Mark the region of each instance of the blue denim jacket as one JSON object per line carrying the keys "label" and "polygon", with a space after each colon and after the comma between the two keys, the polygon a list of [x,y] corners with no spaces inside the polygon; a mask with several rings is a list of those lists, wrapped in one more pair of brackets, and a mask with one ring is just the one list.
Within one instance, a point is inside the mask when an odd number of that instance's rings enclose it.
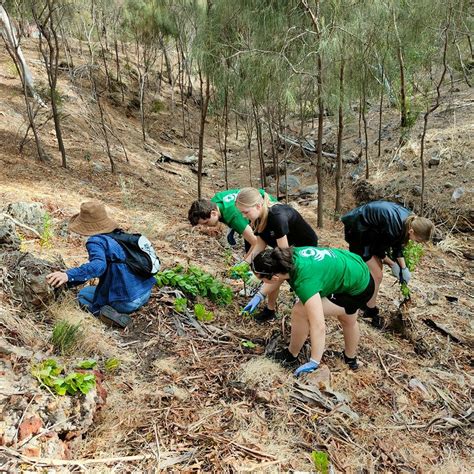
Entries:
{"label": "blue denim jacket", "polygon": [[67,284],[74,286],[95,278],[100,278],[94,297],[91,312],[96,314],[102,306],[117,302],[125,302],[134,300],[149,292],[155,283],[154,277],[145,278],[132,272],[125,262],[126,255],[121,246],[113,239],[104,235],[94,235],[87,240],[86,246],[89,256],[89,262],[66,271],[69,279]]}

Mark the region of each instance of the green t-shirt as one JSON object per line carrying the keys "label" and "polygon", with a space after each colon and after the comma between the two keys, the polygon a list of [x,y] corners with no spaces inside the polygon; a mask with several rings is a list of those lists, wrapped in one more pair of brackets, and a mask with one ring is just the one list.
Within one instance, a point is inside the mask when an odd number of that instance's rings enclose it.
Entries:
{"label": "green t-shirt", "polygon": [[332,248],[312,247],[296,247],[293,253],[294,268],[290,275],[289,284],[304,304],[313,296],[319,293],[322,298],[332,294],[341,294],[357,295],[361,293],[367,288],[370,278],[369,269],[360,256],[345,250]]}
{"label": "green t-shirt", "polygon": [[[232,190],[227,190],[217,193],[211,198],[211,202],[214,202],[218,206],[221,216],[219,220],[234,230],[241,235],[249,223],[247,219],[243,217],[239,210],[235,205],[235,201],[241,189],[230,189]],[[276,202],[278,200],[269,194],[270,201]],[[260,189],[260,193],[263,197],[266,190]]]}

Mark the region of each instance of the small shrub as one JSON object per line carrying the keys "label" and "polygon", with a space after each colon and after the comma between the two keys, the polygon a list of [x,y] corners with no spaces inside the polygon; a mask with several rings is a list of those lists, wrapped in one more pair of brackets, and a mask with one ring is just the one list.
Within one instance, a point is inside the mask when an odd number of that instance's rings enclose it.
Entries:
{"label": "small shrub", "polygon": [[104,364],[104,367],[107,372],[112,372],[117,371],[121,364],[121,362],[119,359],[115,358],[110,358],[106,360]]}
{"label": "small shrub", "polygon": [[[31,372],[34,377],[43,385],[47,387],[52,391],[59,395],[63,396],[67,394],[73,396],[77,394],[87,394],[91,389],[95,387],[96,382],[95,375],[90,373],[85,373],[73,372],[63,377],[60,376],[64,370],[54,359],[48,359],[38,364],[33,366]],[[89,361],[83,361],[80,365]]]}
{"label": "small shrub", "polygon": [[80,324],[72,324],[66,321],[60,321],[54,325],[51,341],[54,348],[55,352],[62,354],[66,354],[70,352],[77,344],[82,334],[81,328]]}
{"label": "small shrub", "polygon": [[311,455],[316,471],[322,474],[327,474],[329,471],[329,458],[327,453],[322,451],[312,451]]}
{"label": "small shrub", "polygon": [[257,347],[257,345],[251,341],[247,340],[243,340],[242,342],[241,340],[241,345],[245,348],[247,348],[252,349]]}
{"label": "small shrub", "polygon": [[179,313],[184,313],[187,307],[187,299],[185,298],[176,298],[174,301],[174,309]]}
{"label": "small shrub", "polygon": [[[419,263],[424,253],[424,250],[422,244],[414,242],[410,240],[404,248],[403,250],[403,254],[405,261],[405,263],[410,272],[414,271],[416,267]],[[402,283],[400,289],[402,296],[406,299],[410,297],[410,289],[406,283]]]}
{"label": "small shrub", "polygon": [[149,109],[151,113],[155,113],[157,114],[164,110],[165,107],[163,102],[157,99],[156,99],[151,102],[150,107]]}
{"label": "small shrub", "polygon": [[40,246],[43,248],[52,248],[52,238],[54,234],[53,231],[53,223],[50,214],[46,212],[43,218],[43,226],[40,241]]}
{"label": "small shrub", "polygon": [[209,322],[213,320],[214,319],[214,315],[212,311],[210,311],[206,310],[205,306],[201,304],[196,304],[194,307],[194,313],[199,322]]}

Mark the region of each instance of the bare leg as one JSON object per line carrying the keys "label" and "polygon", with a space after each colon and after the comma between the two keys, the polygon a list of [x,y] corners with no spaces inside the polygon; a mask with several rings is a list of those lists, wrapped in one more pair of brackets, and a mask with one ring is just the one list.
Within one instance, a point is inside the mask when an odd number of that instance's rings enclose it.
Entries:
{"label": "bare leg", "polygon": [[376,301],[380,285],[382,281],[383,275],[383,264],[380,258],[373,256],[370,260],[366,262],[372,276],[374,280],[375,286],[374,293],[372,297],[367,303],[367,308],[374,308],[376,305]]}
{"label": "bare leg", "polygon": [[345,345],[345,353],[348,358],[352,358],[356,356],[358,346],[360,338],[359,326],[357,320],[357,314],[348,315],[342,307],[338,306],[331,302],[326,298],[322,299],[324,314],[326,315],[337,316],[342,327]]}
{"label": "bare leg", "polygon": [[267,308],[274,311],[276,308],[276,303],[279,292],[280,285],[278,285],[267,294]]}
{"label": "bare leg", "polygon": [[291,335],[290,340],[289,351],[292,355],[296,357],[299,353],[305,342],[308,337],[310,328],[309,323],[304,306],[301,302],[298,302],[293,308],[291,316]]}

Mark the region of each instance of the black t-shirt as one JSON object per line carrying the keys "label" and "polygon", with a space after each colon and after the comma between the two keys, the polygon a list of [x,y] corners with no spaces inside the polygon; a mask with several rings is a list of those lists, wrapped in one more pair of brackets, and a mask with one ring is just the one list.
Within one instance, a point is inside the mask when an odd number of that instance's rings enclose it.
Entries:
{"label": "black t-shirt", "polygon": [[317,246],[318,242],[318,238],[315,232],[311,227],[295,209],[288,205],[284,204],[276,204],[269,208],[267,224],[265,228],[262,232],[255,232],[255,235],[260,236],[270,247],[277,247],[277,240],[286,235],[290,246],[300,247],[305,246]]}

